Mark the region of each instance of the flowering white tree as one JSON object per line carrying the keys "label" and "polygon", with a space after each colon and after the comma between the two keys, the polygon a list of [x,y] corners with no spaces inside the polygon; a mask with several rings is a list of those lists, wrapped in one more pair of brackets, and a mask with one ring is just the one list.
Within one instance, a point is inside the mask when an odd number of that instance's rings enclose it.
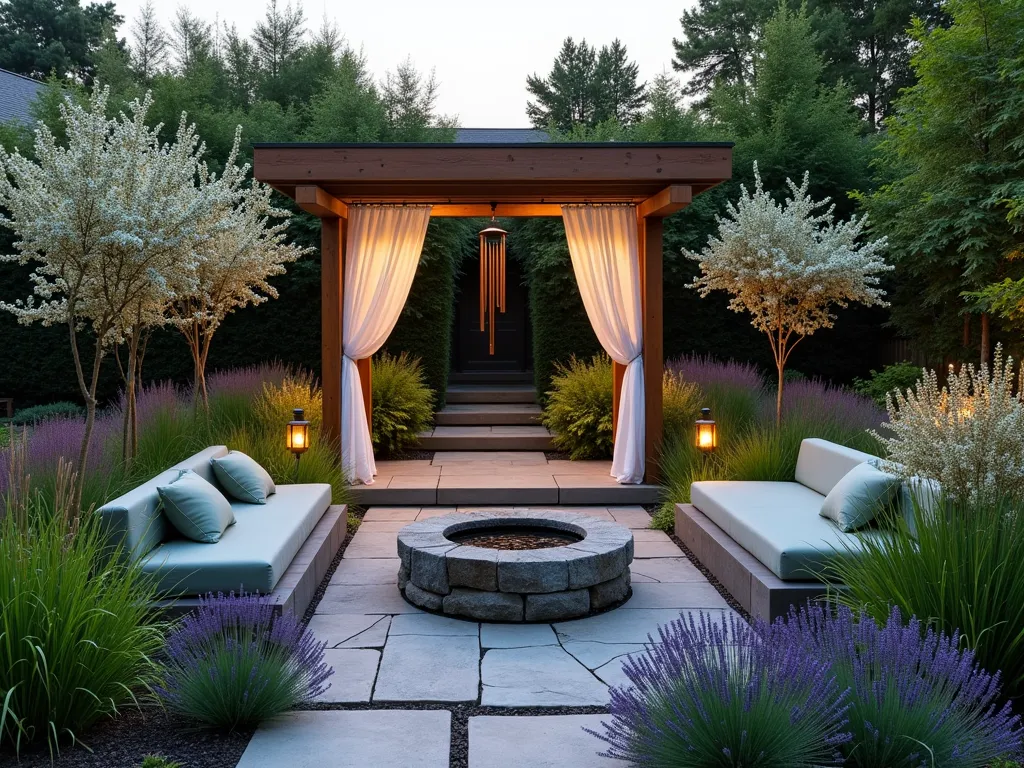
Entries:
{"label": "flowering white tree", "polygon": [[944,387],[939,386],[936,371],[925,370],[914,390],[895,390],[887,395],[889,422],[882,425],[892,436],[875,435],[887,449],[890,459],[906,477],[921,476],[939,481],[945,493],[956,498],[983,502],[1002,492],[1024,499],[1024,395],[1021,388],[1024,381],[1015,374],[1012,357],[1003,362],[1002,346],[997,344],[992,369],[983,363],[979,370],[968,364],[957,373],[951,366]]}
{"label": "flowering white tree", "polygon": [[272,188],[256,182],[247,187],[243,186],[249,167],[229,167],[220,181],[231,190],[231,203],[219,218],[209,237],[200,248],[193,290],[179,293],[169,304],[170,321],[184,335],[193,357],[195,397],[208,407],[205,371],[211,344],[215,333],[229,313],[236,309],[259,304],[279,295],[269,279],[286,271],[285,264],[296,260],[309,250],[285,241],[290,212],[271,205]]}
{"label": "flowering white tree", "polygon": [[815,202],[808,196],[809,176],[806,172],[801,187],[786,179],[792,196],[779,205],[765,190],[755,163],[756,186],[752,194],[744,186],[738,204],[729,204],[726,217],[718,217],[719,232],[699,254],[686,249],[685,256],[699,262],[701,273],[691,285],[705,298],[712,290],[722,290],[732,295],[728,306],[735,312],[750,312],[753,326],[768,335],[778,373],[777,423],[781,423],[785,363],[798,341],[819,329],[832,327],[835,317],[831,310],[856,302],[868,305],[885,305],[876,273],[892,269],[880,256],[886,244],[885,238],[867,242],[859,242],[866,219],[853,217],[849,222],[834,222],[834,206],[820,212],[830,199]]}
{"label": "flowering white tree", "polygon": [[[164,306],[179,292],[193,288],[197,246],[206,238],[207,212],[223,205],[224,185],[212,182],[200,158],[205,150],[183,116],[173,143],[160,143],[160,126],[149,128],[144,121],[152,98],[133,101],[128,112],[110,120],[106,115],[108,91],[96,89],[86,107],[67,101],[59,107],[69,140],[63,147],[42,124],[35,132],[35,162],[16,151],[11,155],[0,149],[0,206],[8,212],[0,216],[0,224],[15,232],[18,253],[0,259],[38,265],[32,274],[33,296],[13,304],[0,303],[0,309],[14,313],[22,323],[64,324],[68,329],[77,379],[87,409],[86,426],[78,462],[74,504],[78,506],[97,405],[96,395],[102,361],[110,349],[129,339],[128,385],[133,390],[139,329],[162,321]],[[85,364],[79,347],[83,330],[91,331],[92,359]]]}

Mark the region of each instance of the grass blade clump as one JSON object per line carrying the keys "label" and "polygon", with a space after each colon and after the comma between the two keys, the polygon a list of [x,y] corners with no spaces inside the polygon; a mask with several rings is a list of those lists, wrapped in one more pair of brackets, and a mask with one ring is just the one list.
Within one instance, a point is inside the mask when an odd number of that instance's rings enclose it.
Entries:
{"label": "grass blade clump", "polygon": [[554,434],[554,444],[558,450],[568,452],[572,460],[609,458],[612,454],[612,391],[613,387],[612,360],[606,355],[600,354],[587,361],[572,357],[567,364],[556,363],[542,419],[543,424]]}
{"label": "grass blade clump", "polygon": [[[57,471],[58,490],[46,494],[29,488],[26,479],[8,486],[0,513],[0,748],[18,751],[31,744],[46,743],[52,756],[68,745],[87,740],[87,729],[99,720],[117,714],[122,707],[137,704],[137,697],[149,690],[158,677],[151,659],[163,645],[164,625],[152,622],[148,605],[155,595],[155,587],[136,564],[124,563],[115,551],[112,558],[106,539],[93,515],[74,515],[69,507],[70,465],[62,464]],[[21,475],[12,459],[12,476]]]}
{"label": "grass blade clump", "polygon": [[719,622],[702,613],[699,621],[679,619],[659,629],[660,641],[648,652],[625,661],[623,668],[632,686],[611,688],[611,722],[603,722],[604,733],[593,733],[609,745],[606,756],[651,768],[705,768],[709,766],[756,766],[763,768],[801,768],[842,764],[838,748],[851,737],[846,731],[846,695],[830,673],[829,664],[807,655],[797,646],[762,641],[758,633],[774,631],[763,622],[755,629],[733,616]]}
{"label": "grass blade clump", "polygon": [[325,643],[321,643],[291,614],[274,615],[274,607],[265,596],[228,594],[206,597],[197,611],[188,615],[168,640],[165,667],[165,681],[157,690],[167,708],[211,726],[229,730],[253,725],[302,703],[310,702],[326,690],[333,671],[324,661]]}

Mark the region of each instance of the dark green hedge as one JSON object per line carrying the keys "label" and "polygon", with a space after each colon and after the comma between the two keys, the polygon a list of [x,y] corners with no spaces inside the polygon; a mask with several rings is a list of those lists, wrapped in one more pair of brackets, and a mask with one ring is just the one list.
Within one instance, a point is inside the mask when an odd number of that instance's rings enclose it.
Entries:
{"label": "dark green hedge", "polygon": [[421,358],[428,386],[436,393],[436,405],[443,404],[450,369],[452,329],[455,302],[456,276],[461,267],[462,260],[475,243],[474,230],[471,221],[458,219],[432,219],[429,226],[421,259],[410,294],[397,325],[386,343],[386,349],[394,355],[407,350],[411,355]]}
{"label": "dark green hedge", "polygon": [[566,362],[574,355],[587,358],[599,352],[601,348],[586,316],[572,268],[561,219],[538,218],[515,221],[511,226],[509,240],[509,255],[522,263],[528,284],[533,343],[534,378],[538,393],[543,397],[550,388],[550,382],[557,362]]}

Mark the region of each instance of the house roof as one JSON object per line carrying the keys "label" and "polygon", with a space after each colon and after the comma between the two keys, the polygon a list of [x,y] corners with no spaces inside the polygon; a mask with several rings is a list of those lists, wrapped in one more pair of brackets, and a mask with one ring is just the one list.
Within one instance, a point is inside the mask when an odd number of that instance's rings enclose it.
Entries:
{"label": "house roof", "polygon": [[550,136],[546,131],[530,128],[457,128],[455,143],[527,143],[546,142],[550,141]]}
{"label": "house roof", "polygon": [[45,84],[28,77],[6,70],[0,69],[0,122],[18,121],[29,125],[34,121],[30,111],[30,104],[38,95],[45,86]]}

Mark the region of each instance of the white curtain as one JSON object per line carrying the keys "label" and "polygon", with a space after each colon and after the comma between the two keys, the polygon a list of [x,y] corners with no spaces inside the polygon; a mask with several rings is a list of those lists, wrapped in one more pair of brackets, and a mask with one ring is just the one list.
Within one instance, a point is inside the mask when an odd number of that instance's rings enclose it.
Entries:
{"label": "white curtain", "polygon": [[601,345],[613,360],[627,366],[621,390],[611,473],[620,483],[642,483],[645,469],[645,398],[642,354],[643,346],[641,295],[637,233],[637,214],[635,206],[564,205],[562,212],[573,268],[588,317]]}
{"label": "white curtain", "polygon": [[357,361],[372,356],[384,343],[395,326],[407,298],[419,261],[430,216],[431,206],[352,205],[349,210],[344,282],[342,386],[341,397],[341,452],[346,471],[352,481],[371,485],[376,472],[369,425],[367,421]]}

